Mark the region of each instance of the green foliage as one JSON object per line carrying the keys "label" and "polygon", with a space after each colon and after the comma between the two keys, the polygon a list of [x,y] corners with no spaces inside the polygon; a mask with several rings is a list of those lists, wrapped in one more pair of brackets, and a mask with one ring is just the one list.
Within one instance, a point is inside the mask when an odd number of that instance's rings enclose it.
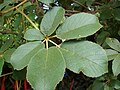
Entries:
{"label": "green foliage", "polygon": [[[11,90],[9,83],[13,82],[14,80],[18,80],[19,85],[19,89],[23,89],[23,82],[21,81],[26,79],[34,90],[71,90],[69,89],[81,90],[85,89],[86,90],[119,90],[120,88],[120,35],[120,1],[118,0],[2,0],[0,3],[0,74],[1,80],[5,76],[7,83],[8,86],[5,88]],[[88,81],[92,82],[89,85]],[[6,75],[10,75],[7,78]],[[62,88],[63,85],[66,88]],[[88,87],[83,87],[85,85]],[[90,79],[86,79],[86,77]],[[86,81],[86,83],[83,82]]]}
{"label": "green foliage", "polygon": [[85,13],[81,13],[79,14],[73,15],[66,19],[63,24],[57,31],[57,36],[61,38],[62,39],[73,39],[86,37],[91,35],[98,31],[102,26],[100,25],[98,19],[95,15]]}

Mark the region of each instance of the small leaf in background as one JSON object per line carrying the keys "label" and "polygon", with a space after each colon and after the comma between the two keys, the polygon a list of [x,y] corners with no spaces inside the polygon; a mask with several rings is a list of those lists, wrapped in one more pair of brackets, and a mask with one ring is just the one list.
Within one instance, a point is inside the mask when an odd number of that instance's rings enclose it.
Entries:
{"label": "small leaf in background", "polygon": [[4,61],[2,56],[0,56],[0,74],[1,76],[3,65],[4,65]]}
{"label": "small leaf in background", "polygon": [[119,29],[118,34],[120,37],[120,31]]}
{"label": "small leaf in background", "polygon": [[63,20],[65,11],[64,10],[62,7],[54,7],[54,8],[46,13],[43,18],[40,26],[40,29],[44,34],[49,36],[50,35],[53,33],[61,22]]}
{"label": "small leaf in background", "polygon": [[49,4],[54,2],[54,0],[37,0],[39,1],[46,4]]}
{"label": "small leaf in background", "polygon": [[120,52],[120,43],[117,39],[113,38],[107,38],[106,41],[107,44],[113,49],[119,52]]}
{"label": "small leaf in background", "polygon": [[4,7],[12,3],[13,3],[14,0],[3,0],[5,1],[1,4],[0,5],[0,10]]}
{"label": "small leaf in background", "polygon": [[12,74],[13,79],[18,80],[25,80],[26,78],[26,72],[27,72],[26,68],[23,69],[19,71],[15,70],[14,69],[13,76]]}
{"label": "small leaf in background", "polygon": [[4,61],[8,63],[10,63],[10,60],[11,56],[16,49],[14,48],[10,49],[9,48],[6,52],[5,50],[3,57],[4,57]]}
{"label": "small leaf in background", "polygon": [[115,83],[114,88],[116,89],[120,89],[120,81],[119,80],[115,80]]}
{"label": "small leaf in background", "polygon": [[120,10],[119,8],[115,8],[117,9],[114,9],[113,14],[115,19],[119,21],[120,21],[120,12],[119,14]]}
{"label": "small leaf in background", "polygon": [[27,40],[43,40],[44,38],[43,34],[38,30],[34,29],[30,29],[26,31],[24,35],[24,38]]}
{"label": "small leaf in background", "polygon": [[113,74],[116,76],[120,73],[120,54],[118,54],[116,58],[113,60],[112,65]]}
{"label": "small leaf in background", "polygon": [[6,41],[0,49],[0,53],[2,53],[6,50],[12,45],[13,41],[13,39],[11,38],[7,39]]}
{"label": "small leaf in background", "polygon": [[106,85],[102,82],[96,80],[89,88],[88,90],[104,90],[104,85]]}
{"label": "small leaf in background", "polygon": [[110,49],[105,49],[107,56],[109,61],[115,59],[118,54],[118,52],[114,50]]}
{"label": "small leaf in background", "polygon": [[27,66],[32,57],[40,50],[44,48],[44,47],[43,43],[42,45],[40,41],[35,41],[37,42],[30,42],[22,45],[16,49],[16,51],[12,54],[11,58],[10,63],[13,65],[14,69],[20,70]]}
{"label": "small leaf in background", "polygon": [[91,35],[97,32],[102,26],[99,22],[97,17],[94,15],[86,13],[78,13],[80,14],[75,14],[67,18],[64,22],[61,27],[58,28],[57,32],[57,36],[62,39],[73,39],[86,37]]}
{"label": "small leaf in background", "polygon": [[108,62],[106,52],[105,53],[104,49],[97,44],[87,41],[79,41],[77,42],[67,42],[62,44],[61,49],[60,49],[63,54],[64,57],[67,65],[67,68],[76,73],[79,73],[81,71],[86,75],[90,77],[96,77],[100,76],[105,73],[107,73],[108,70],[106,69],[108,69],[107,60]]}
{"label": "small leaf in background", "polygon": [[101,45],[102,44],[105,42],[107,36],[108,37],[110,35],[109,32],[105,31],[103,31],[99,34],[98,35],[96,40],[97,44]]}
{"label": "small leaf in background", "polygon": [[66,67],[64,59],[60,51],[56,47],[52,47],[50,48],[47,50],[48,49],[44,49],[36,53],[29,63],[27,70],[27,78],[32,87],[36,90],[54,90],[56,86],[62,79],[64,75],[65,69]]}

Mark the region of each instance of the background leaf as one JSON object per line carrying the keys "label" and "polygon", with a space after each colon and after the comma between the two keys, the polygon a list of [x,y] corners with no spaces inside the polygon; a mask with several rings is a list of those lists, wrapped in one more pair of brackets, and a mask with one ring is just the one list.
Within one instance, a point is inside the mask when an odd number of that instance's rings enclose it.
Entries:
{"label": "background leaf", "polygon": [[96,32],[102,27],[99,22],[97,17],[95,15],[84,13],[78,13],[80,14],[75,14],[66,19],[62,26],[58,28],[57,32],[57,36],[62,39],[70,39],[81,38],[89,36],[95,33]]}
{"label": "background leaf", "polygon": [[6,40],[4,44],[0,49],[0,53],[2,53],[6,50],[12,45],[13,41],[13,40],[14,39],[10,38]]}
{"label": "background leaf", "polygon": [[112,48],[119,52],[120,52],[120,43],[117,39],[113,38],[107,38],[106,41],[107,44]]}
{"label": "background leaf", "polygon": [[24,38],[27,40],[43,40],[44,38],[44,37],[40,31],[35,29],[30,29],[26,31],[24,35]]}
{"label": "background leaf", "polygon": [[53,3],[55,1],[53,0],[37,0],[39,1],[46,4]]}
{"label": "background leaf", "polygon": [[81,71],[86,75],[90,77],[96,77],[100,76],[105,73],[107,72],[107,56],[104,50],[98,45],[94,43],[87,41],[83,41],[79,42],[69,42],[65,43],[61,46],[61,50],[66,61],[67,67],[67,68],[76,73],[79,73]]}
{"label": "background leaf", "polygon": [[48,35],[48,36],[52,34],[56,29],[63,19],[65,11],[64,10],[62,7],[54,7],[54,8],[46,13],[43,18],[40,26],[41,31],[46,35]]}
{"label": "background leaf", "polygon": [[118,56],[113,60],[112,71],[113,69],[113,73],[116,77],[120,72],[120,54],[118,54]]}
{"label": "background leaf", "polygon": [[40,41],[35,41],[37,42],[31,42],[24,44],[17,48],[15,52],[12,54],[11,59],[10,61],[14,68],[15,69],[20,70],[27,66],[30,60],[39,50],[44,48],[44,47],[43,43],[42,45]]}
{"label": "background leaf", "polygon": [[114,50],[110,49],[105,49],[107,56],[109,61],[115,59],[115,58],[118,54],[118,52]]}
{"label": "background leaf", "polygon": [[57,48],[53,47],[51,48],[47,49],[49,50],[45,49],[44,49],[36,53],[36,54],[29,63],[27,73],[27,78],[30,83],[35,90],[54,90],[56,85],[57,85],[59,81],[61,81],[64,75],[65,69],[66,68],[64,59],[61,53]]}

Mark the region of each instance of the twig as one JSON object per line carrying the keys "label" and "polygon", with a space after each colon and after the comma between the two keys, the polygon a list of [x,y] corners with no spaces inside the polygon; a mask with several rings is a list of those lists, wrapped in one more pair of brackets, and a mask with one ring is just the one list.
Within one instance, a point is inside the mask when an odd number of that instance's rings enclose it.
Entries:
{"label": "twig", "polygon": [[85,8],[88,9],[86,6],[75,0],[70,0],[73,1],[75,3],[76,3]]}
{"label": "twig", "polygon": [[1,77],[13,74],[13,72],[9,72],[11,73],[7,73],[0,76]]}
{"label": "twig", "polygon": [[17,35],[19,33],[13,32],[10,30],[6,30],[4,31],[0,31],[1,34],[13,34]]}
{"label": "twig", "polygon": [[28,1],[29,0],[25,0],[23,1],[19,4],[7,10],[0,12],[3,14],[7,13],[17,8]]}
{"label": "twig", "polygon": [[16,10],[24,16],[34,27],[35,29],[39,30],[39,28],[31,21],[33,20],[29,20],[31,19],[24,13],[18,9],[16,7]]}

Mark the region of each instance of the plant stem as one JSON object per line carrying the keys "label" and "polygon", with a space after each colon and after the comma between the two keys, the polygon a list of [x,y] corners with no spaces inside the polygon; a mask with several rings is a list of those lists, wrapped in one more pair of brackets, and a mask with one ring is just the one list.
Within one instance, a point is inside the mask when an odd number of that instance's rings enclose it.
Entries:
{"label": "plant stem", "polygon": [[60,46],[56,44],[56,43],[51,40],[48,41],[50,42],[59,48],[60,48]]}
{"label": "plant stem", "polygon": [[19,4],[18,5],[7,10],[0,12],[3,14],[7,13],[17,8],[27,2],[29,0],[25,0],[23,1]]}
{"label": "plant stem", "polygon": [[7,73],[0,76],[1,77],[13,74],[13,72],[9,72],[11,73]]}
{"label": "plant stem", "polygon": [[88,9],[86,6],[75,0],[70,0],[73,1],[75,3],[76,3],[85,8]]}
{"label": "plant stem", "polygon": [[22,14],[34,27],[35,29],[39,30],[39,28],[31,21],[33,20],[29,20],[31,19],[24,13],[18,9],[16,7],[16,10]]}
{"label": "plant stem", "polygon": [[48,51],[48,44],[49,38],[47,38],[45,39],[46,43],[46,48]]}

